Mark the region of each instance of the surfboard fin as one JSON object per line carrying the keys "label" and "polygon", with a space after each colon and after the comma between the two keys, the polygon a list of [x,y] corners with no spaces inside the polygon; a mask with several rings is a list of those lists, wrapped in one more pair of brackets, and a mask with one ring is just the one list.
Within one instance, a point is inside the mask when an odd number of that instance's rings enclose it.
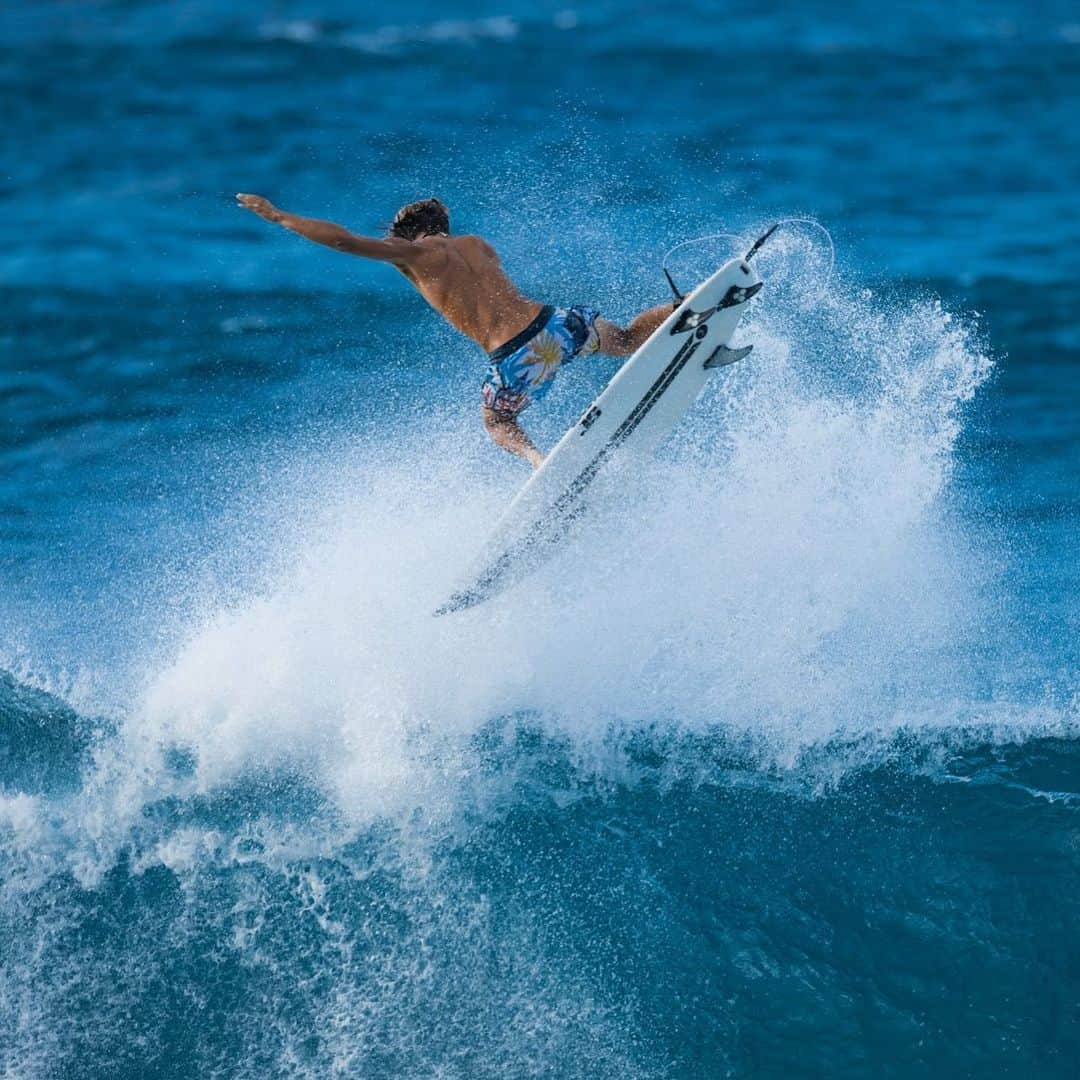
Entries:
{"label": "surfboard fin", "polygon": [[753,351],[753,345],[733,349],[725,345],[719,345],[705,361],[703,367],[709,369],[724,367],[743,359]]}
{"label": "surfboard fin", "polygon": [[682,313],[669,332],[673,335],[683,333],[696,328],[713,314],[716,308],[714,307],[701,312],[696,312],[689,308]]}
{"label": "surfboard fin", "polygon": [[699,312],[686,308],[672,327],[670,331],[672,335],[683,333],[696,328],[711,317],[716,311],[740,305],[746,302],[758,293],[764,285],[761,281],[748,287],[734,285],[730,287],[721,300],[714,306]]}
{"label": "surfboard fin", "polygon": [[756,295],[763,287],[763,281],[747,287],[739,286],[731,286],[717,306],[717,310],[734,306],[744,303]]}

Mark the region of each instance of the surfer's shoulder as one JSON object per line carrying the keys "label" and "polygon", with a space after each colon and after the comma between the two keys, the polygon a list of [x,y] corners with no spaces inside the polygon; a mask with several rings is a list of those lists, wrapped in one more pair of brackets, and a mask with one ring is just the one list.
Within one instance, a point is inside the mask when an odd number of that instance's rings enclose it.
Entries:
{"label": "surfer's shoulder", "polygon": [[497,258],[497,254],[492,246],[481,236],[474,234],[466,234],[452,237],[451,240],[468,249],[480,252],[487,256]]}

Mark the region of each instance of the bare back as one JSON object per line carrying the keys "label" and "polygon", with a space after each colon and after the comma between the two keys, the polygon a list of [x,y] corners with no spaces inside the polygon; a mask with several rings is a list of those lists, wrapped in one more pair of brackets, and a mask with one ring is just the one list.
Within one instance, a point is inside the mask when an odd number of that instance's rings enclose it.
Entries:
{"label": "bare back", "polygon": [[505,272],[494,249],[478,235],[460,236],[425,236],[413,242],[414,253],[407,264],[397,266],[412,282],[427,302],[458,330],[476,342],[486,351],[491,351],[516,335],[539,313],[542,305],[523,297]]}
{"label": "bare back", "polygon": [[[282,211],[262,195],[238,193],[237,203],[261,218],[334,250],[395,265],[416,287],[429,304],[453,326],[491,353],[530,327],[543,309],[541,304],[523,297],[504,271],[495,250],[478,235],[451,236],[436,230],[449,228],[448,212],[436,198],[403,207],[395,218],[395,228],[386,238],[365,238],[335,223]],[[597,337],[592,350],[624,357],[640,346],[670,312],[670,304],[661,304],[638,315],[626,329],[592,315]],[[530,400],[526,393],[516,393],[517,403],[512,411],[501,411],[484,396],[484,422],[495,441],[538,466],[543,457],[521,429],[515,417]],[[420,229],[404,228],[409,214],[426,213]],[[424,232],[424,224],[436,226],[431,232]]]}

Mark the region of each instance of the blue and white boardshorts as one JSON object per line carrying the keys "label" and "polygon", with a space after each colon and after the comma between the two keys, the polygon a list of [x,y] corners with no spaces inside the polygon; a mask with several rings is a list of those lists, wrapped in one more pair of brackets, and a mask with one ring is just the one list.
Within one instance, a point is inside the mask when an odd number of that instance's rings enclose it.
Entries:
{"label": "blue and white boardshorts", "polygon": [[592,308],[580,306],[561,308],[545,306],[531,323],[517,335],[489,354],[490,364],[488,374],[482,385],[483,404],[506,418],[514,418],[529,405],[544,398],[561,366],[578,356],[587,356],[599,350],[599,333],[595,324],[599,313]]}

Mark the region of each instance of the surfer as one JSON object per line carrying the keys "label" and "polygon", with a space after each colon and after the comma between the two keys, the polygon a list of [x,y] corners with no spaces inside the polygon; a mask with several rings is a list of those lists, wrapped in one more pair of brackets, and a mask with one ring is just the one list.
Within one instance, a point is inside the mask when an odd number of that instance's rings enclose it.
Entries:
{"label": "surfer", "polygon": [[281,211],[261,195],[237,194],[239,204],[263,218],[334,250],[389,263],[403,273],[429,304],[453,326],[487,352],[490,364],[481,388],[483,423],[495,443],[539,467],[544,457],[520,426],[519,415],[531,404],[542,399],[562,365],[577,357],[598,353],[625,357],[635,351],[673,310],[669,302],[640,313],[626,328],[599,317],[597,310],[584,306],[557,308],[525,298],[505,272],[493,247],[476,235],[451,235],[448,209],[435,197],[408,204],[397,212],[384,238],[365,238],[333,223]]}

